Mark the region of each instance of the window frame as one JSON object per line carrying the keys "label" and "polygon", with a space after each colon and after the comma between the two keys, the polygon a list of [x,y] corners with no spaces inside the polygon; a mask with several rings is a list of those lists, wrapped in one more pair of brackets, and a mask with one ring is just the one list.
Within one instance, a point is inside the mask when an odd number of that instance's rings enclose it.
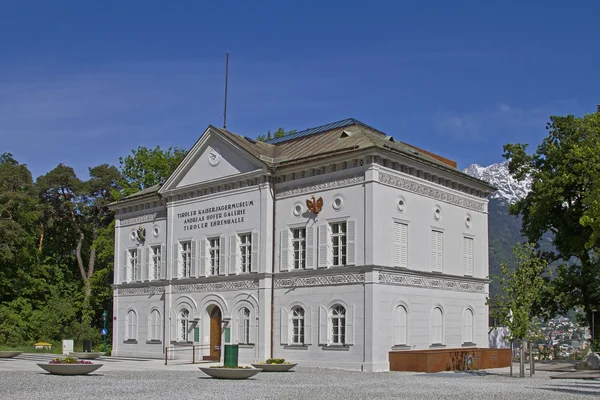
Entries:
{"label": "window frame", "polygon": [[158,245],[150,245],[151,261],[151,267],[152,275],[150,280],[160,280],[163,259],[161,258],[165,255],[162,254],[162,245],[158,244]]}
{"label": "window frame", "polygon": [[[306,343],[305,328],[306,330],[305,321],[306,313],[305,309],[301,306],[298,305],[291,308],[290,313],[290,320],[289,345],[304,346]],[[302,315],[298,315],[296,311],[300,311]]]}
{"label": "window frame", "polygon": [[[290,235],[292,243],[293,267],[294,270],[302,270],[306,269],[306,227],[291,227],[290,230]],[[298,236],[296,239],[295,234],[298,231]]]}
{"label": "window frame", "polygon": [[128,274],[128,278],[127,282],[135,282],[138,274],[138,270],[140,267],[139,252],[137,247],[133,249],[128,249]]}
{"label": "window frame", "polygon": [[155,308],[150,310],[149,322],[150,322],[148,327],[149,337],[149,341],[156,342],[161,340],[162,334],[161,330],[162,324],[161,315],[159,310]]}
{"label": "window frame", "polygon": [[[329,344],[336,346],[344,346],[347,344],[346,331],[346,326],[347,308],[340,304],[334,304],[329,311]],[[338,333],[335,333],[336,327]],[[339,313],[341,309],[343,312]]]}
{"label": "window frame", "polygon": [[252,314],[249,308],[243,305],[238,312],[239,318],[238,322],[239,326],[238,326],[241,337],[238,338],[238,344],[247,345],[251,344],[251,318]]}
{"label": "window frame", "polygon": [[[441,305],[437,305],[432,309],[431,320],[431,345],[435,346],[444,345],[444,311]],[[439,310],[440,319],[440,323],[439,328],[436,324],[436,310]],[[439,341],[435,341],[438,339],[439,334]]]}
{"label": "window frame", "polygon": [[[178,327],[177,342],[189,342],[190,320],[190,311],[186,308],[182,308],[178,313]],[[187,315],[183,316],[185,312]]]}
{"label": "window frame", "polygon": [[137,341],[138,327],[138,323],[137,312],[132,309],[128,309],[126,316],[126,328],[125,341],[132,342]]}
{"label": "window frame", "polygon": [[[209,276],[216,276],[221,273],[220,268],[221,262],[220,255],[221,247],[223,244],[220,236],[215,236],[213,237],[209,237],[206,239],[208,254],[208,260],[209,264],[208,268],[209,272]],[[216,245],[213,244],[216,242]]]}
{"label": "window frame", "polygon": [[[181,278],[190,278],[192,273],[192,240],[183,240],[179,242],[180,249],[179,260],[181,268]],[[189,246],[186,250],[186,245]]]}
{"label": "window frame", "polygon": [[[333,221],[328,223],[328,227],[329,231],[331,248],[331,258],[332,266],[343,266],[347,265],[348,253],[348,235],[347,227],[348,229],[347,220],[341,221]],[[337,232],[335,231],[334,227],[338,227]],[[336,256],[336,249],[338,254]]]}
{"label": "window frame", "polygon": [[[238,233],[238,248],[240,256],[240,273],[250,273],[252,268],[252,232],[247,232],[243,233]],[[244,241],[245,238],[248,241]]]}

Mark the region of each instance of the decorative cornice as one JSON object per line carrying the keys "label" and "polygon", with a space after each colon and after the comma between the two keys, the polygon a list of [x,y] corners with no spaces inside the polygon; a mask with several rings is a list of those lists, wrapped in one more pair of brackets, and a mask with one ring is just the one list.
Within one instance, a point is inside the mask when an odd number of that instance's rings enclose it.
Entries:
{"label": "decorative cornice", "polygon": [[307,184],[304,186],[296,187],[288,189],[284,189],[276,193],[276,198],[286,197],[285,196],[301,194],[306,193],[312,193],[324,190],[345,186],[354,185],[365,181],[364,173],[360,174],[355,176],[350,176],[339,179],[322,182],[314,184]]}
{"label": "decorative cornice", "polygon": [[461,207],[471,209],[477,211],[484,211],[484,203],[476,201],[451,193],[430,186],[424,185],[402,177],[383,172],[379,172],[379,181],[384,184],[390,185],[425,196],[449,203],[457,205]]}
{"label": "decorative cornice", "polygon": [[141,223],[154,221],[158,214],[159,213],[153,213],[151,214],[147,214],[139,216],[121,220],[120,223],[121,226]]}
{"label": "decorative cornice", "polygon": [[365,283],[365,275],[362,273],[347,273],[349,274],[329,275],[302,277],[292,277],[275,279],[275,288],[295,287],[312,286],[338,285],[347,284]]}
{"label": "decorative cornice", "polygon": [[176,285],[172,286],[172,293],[191,292],[204,292],[208,291],[212,292],[251,289],[255,289],[259,288],[259,279],[254,280],[248,280],[234,281],[218,282],[208,283],[192,284]]}
{"label": "decorative cornice", "polygon": [[420,277],[411,275],[396,273],[379,273],[379,282],[385,284],[389,284],[405,286],[412,286],[448,290],[468,292],[484,292],[485,286],[483,283],[477,282],[464,281],[447,278]]}
{"label": "decorative cornice", "polygon": [[165,288],[156,286],[150,286],[148,287],[126,288],[121,288],[117,289],[117,294],[120,296],[143,295],[160,294],[165,292]]}

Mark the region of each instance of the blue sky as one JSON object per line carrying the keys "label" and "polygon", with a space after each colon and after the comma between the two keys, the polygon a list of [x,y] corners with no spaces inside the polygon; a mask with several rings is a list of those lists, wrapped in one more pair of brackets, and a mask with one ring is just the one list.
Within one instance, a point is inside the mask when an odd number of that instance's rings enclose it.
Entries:
{"label": "blue sky", "polygon": [[595,111],[600,99],[600,54],[598,50],[600,1],[495,1],[388,1],[218,2],[196,1],[52,1],[0,0],[0,153],[7,151],[31,168],[34,177],[44,174],[61,162],[73,166],[82,178],[87,178],[87,167],[104,163],[115,164],[137,146],[190,147],[209,124],[222,126],[225,50],[230,52],[228,130],[253,137],[281,127],[300,130],[353,116],[401,140],[457,160],[461,169],[475,162],[484,165],[501,161],[502,145],[508,142],[538,143],[546,135],[545,124],[549,115],[582,114]]}

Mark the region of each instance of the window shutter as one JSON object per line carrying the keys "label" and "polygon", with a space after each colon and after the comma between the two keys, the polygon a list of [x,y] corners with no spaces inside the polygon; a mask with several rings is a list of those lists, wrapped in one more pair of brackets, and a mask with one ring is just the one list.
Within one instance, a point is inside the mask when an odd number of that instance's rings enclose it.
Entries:
{"label": "window shutter", "polygon": [[237,255],[237,250],[238,246],[237,241],[238,236],[236,235],[231,235],[229,238],[229,275],[234,275],[238,273],[237,268],[238,264]]}
{"label": "window shutter", "polygon": [[219,241],[219,275],[226,275],[226,249],[225,236],[220,236]]}
{"label": "window shutter", "polygon": [[306,243],[306,269],[315,269],[314,262],[314,227],[306,227],[306,238],[305,236]]}
{"label": "window shutter", "polygon": [[254,231],[253,233],[252,231],[252,241],[251,245],[252,249],[251,262],[251,272],[258,272],[259,270],[259,250],[260,246],[259,237],[259,233],[258,231]]}
{"label": "window shutter", "polygon": [[312,337],[311,333],[312,329],[311,318],[311,306],[307,306],[305,310],[304,323],[304,335],[305,333],[304,342],[306,344],[312,344]]}
{"label": "window shutter", "polygon": [[328,264],[329,254],[329,239],[328,230],[329,226],[326,224],[318,226],[319,255],[318,253],[318,268],[327,268]]}
{"label": "window shutter", "polygon": [[141,281],[142,279],[142,269],[143,263],[142,250],[143,249],[139,248],[137,250],[137,267],[135,280],[137,281]]}
{"label": "window shutter", "polygon": [[350,305],[346,313],[346,335],[345,344],[354,344],[354,305]]}
{"label": "window shutter", "polygon": [[250,343],[255,344],[257,343],[257,339],[256,337],[258,330],[258,320],[256,316],[255,315],[255,311],[251,309],[250,322]]}
{"label": "window shutter", "polygon": [[399,266],[402,268],[408,268],[408,224],[400,224],[400,262]]}
{"label": "window shutter", "polygon": [[281,345],[288,345],[290,341],[290,335],[288,326],[289,320],[289,318],[288,313],[286,309],[282,307],[280,310],[280,341]]}
{"label": "window shutter", "polygon": [[401,224],[397,222],[394,222],[394,228],[393,232],[394,236],[393,238],[394,242],[393,251],[393,267],[400,267],[401,263]]}
{"label": "window shutter", "polygon": [[132,337],[131,327],[130,322],[130,314],[132,313],[128,311],[126,315],[125,323],[126,329],[126,339],[131,339]]}
{"label": "window shutter", "polygon": [[324,345],[328,344],[328,315],[327,310],[324,306],[320,306],[319,309],[319,336],[318,334],[319,345]]}
{"label": "window shutter", "polygon": [[178,243],[174,243],[172,249],[173,247],[172,254],[172,258],[171,275],[171,279],[176,279],[179,277],[180,271],[179,265],[178,248],[179,244]]}
{"label": "window shutter", "polygon": [[136,339],[136,341],[138,337],[137,335],[138,331],[137,326],[138,322],[137,319],[137,315],[134,311],[132,314],[132,327],[133,339]]}
{"label": "window shutter", "polygon": [[197,258],[197,241],[195,240],[191,240],[190,243],[190,248],[191,246],[190,253],[191,257],[190,258],[190,272],[188,278],[191,277],[196,277],[197,275],[197,264],[196,266]]}
{"label": "window shutter", "polygon": [[464,275],[473,276],[473,239],[471,238],[463,237],[463,257]]}
{"label": "window shutter", "polygon": [[148,315],[147,332],[147,340],[152,340],[153,338],[154,326],[152,322],[152,311],[150,311]]}
{"label": "window shutter", "polygon": [[290,267],[290,250],[289,252],[290,244],[290,240],[289,229],[285,229],[280,232],[280,271],[287,271]]}
{"label": "window shutter", "polygon": [[356,248],[355,244],[356,230],[356,219],[349,219],[347,222],[347,252],[346,265],[356,265]]}
{"label": "window shutter", "polygon": [[206,271],[207,259],[207,253],[206,249],[207,245],[207,241],[204,237],[199,240],[199,276],[204,277],[208,275],[208,272]]}
{"label": "window shutter", "polygon": [[432,272],[436,272],[437,268],[437,246],[436,231],[431,231],[431,270]]}
{"label": "window shutter", "polygon": [[160,279],[166,279],[166,258],[167,260],[166,246],[162,245],[161,248],[161,254]]}
{"label": "window shutter", "polygon": [[149,281],[150,279],[150,258],[151,250],[149,247],[144,249],[144,265],[142,271],[142,278],[141,276],[142,281]]}
{"label": "window shutter", "polygon": [[469,260],[468,267],[469,265],[468,274],[471,276],[475,275],[474,274],[474,239],[471,238],[469,242],[468,256]]}
{"label": "window shutter", "polygon": [[[171,341],[175,341],[179,340],[177,327],[178,323],[177,314],[176,315],[175,311],[171,311],[171,316],[169,324],[170,328],[170,339]],[[166,339],[165,342],[166,344]]]}
{"label": "window shutter", "polygon": [[437,255],[438,265],[438,272],[443,272],[444,257],[443,248],[443,233],[441,232],[437,232],[438,248],[437,246],[438,252],[438,257]]}
{"label": "window shutter", "polygon": [[121,283],[124,283],[128,281],[127,273],[128,271],[128,252],[126,249],[123,254],[123,261],[121,271]]}

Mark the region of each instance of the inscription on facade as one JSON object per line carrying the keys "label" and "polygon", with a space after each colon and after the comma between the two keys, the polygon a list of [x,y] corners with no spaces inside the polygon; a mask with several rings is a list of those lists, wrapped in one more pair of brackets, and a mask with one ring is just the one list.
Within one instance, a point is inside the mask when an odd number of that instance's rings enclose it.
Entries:
{"label": "inscription on facade", "polygon": [[177,218],[183,226],[185,231],[201,229],[218,226],[243,223],[248,209],[254,206],[254,201],[247,201],[223,204],[219,206],[207,207],[202,209],[187,211],[176,214]]}
{"label": "inscription on facade", "polygon": [[140,216],[121,220],[120,223],[121,226],[126,225],[143,223],[144,222],[150,222],[154,220],[157,216],[157,213],[151,213],[153,214],[148,214]]}

